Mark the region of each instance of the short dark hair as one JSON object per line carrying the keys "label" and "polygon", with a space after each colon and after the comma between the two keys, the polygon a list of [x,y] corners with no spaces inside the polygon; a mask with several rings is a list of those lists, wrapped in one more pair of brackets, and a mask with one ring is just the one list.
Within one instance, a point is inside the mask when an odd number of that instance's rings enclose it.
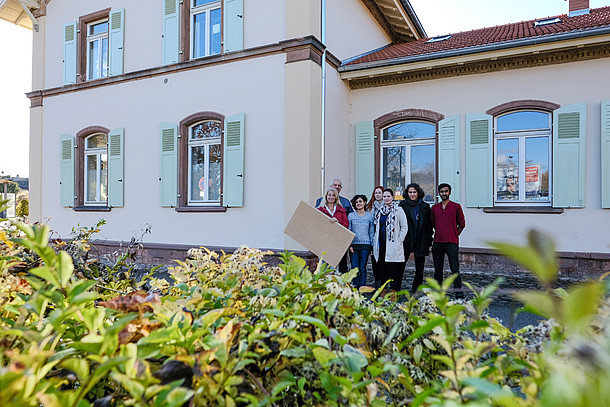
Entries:
{"label": "short dark hair", "polygon": [[385,193],[386,192],[390,192],[393,198],[394,196],[394,192],[393,190],[389,188],[385,188],[383,192]]}
{"label": "short dark hair", "polygon": [[421,188],[419,184],[415,183],[412,183],[408,184],[404,191],[403,197],[406,199],[408,198],[408,192],[409,188],[414,188],[417,192],[418,196],[417,194],[418,199],[422,199],[425,197],[425,193],[423,189]]}
{"label": "short dark hair", "polygon": [[440,192],[441,189],[447,187],[447,189],[448,187],[450,194],[452,190],[451,185],[450,185],[447,183],[442,183],[438,185],[438,191]]}
{"label": "short dark hair", "polygon": [[356,194],[351,200],[352,207],[353,207],[355,211],[356,207],[356,201],[358,198],[362,199],[366,207],[367,199],[367,197],[363,194]]}

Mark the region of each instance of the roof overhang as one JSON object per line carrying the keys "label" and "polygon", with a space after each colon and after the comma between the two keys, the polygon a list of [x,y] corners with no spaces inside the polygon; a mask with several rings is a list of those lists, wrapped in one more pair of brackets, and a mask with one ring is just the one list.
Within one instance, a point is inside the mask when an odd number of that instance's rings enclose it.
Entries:
{"label": "roof overhang", "polygon": [[37,0],[0,0],[0,19],[7,21],[25,28],[38,30],[38,22],[34,14],[40,9],[41,5]]}
{"label": "roof overhang", "polygon": [[378,23],[391,39],[393,43],[400,43],[417,40],[428,36],[411,5],[409,0],[362,0]]}
{"label": "roof overhang", "polygon": [[610,26],[582,31],[551,35],[543,37],[532,38],[444,51],[432,53],[344,66],[338,68],[341,79],[356,82],[369,82],[375,78],[394,77],[420,71],[422,72],[447,67],[462,67],[472,64],[487,61],[498,61],[505,59],[531,55],[547,54],[572,49],[580,49],[602,45],[606,47],[610,44]]}

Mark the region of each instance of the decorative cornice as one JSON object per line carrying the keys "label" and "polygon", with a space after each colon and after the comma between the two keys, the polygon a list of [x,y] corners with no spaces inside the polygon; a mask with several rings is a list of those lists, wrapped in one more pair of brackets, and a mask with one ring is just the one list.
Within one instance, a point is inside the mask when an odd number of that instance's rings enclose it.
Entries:
{"label": "decorative cornice", "polygon": [[422,119],[436,123],[445,117],[440,113],[424,109],[418,109],[410,108],[408,109],[402,109],[385,114],[374,120],[374,124],[375,128],[379,128],[387,126],[395,122],[402,121],[406,119]]}
{"label": "decorative cornice", "polygon": [[373,87],[386,86],[467,75],[493,72],[550,65],[584,61],[610,57],[610,46],[605,44],[566,50],[544,52],[534,54],[501,58],[491,60],[468,62],[427,69],[424,68],[406,72],[394,73],[372,77],[366,77],[348,80],[350,89],[361,89]]}
{"label": "decorative cornice", "polygon": [[[75,84],[41,90],[35,90],[25,94],[31,101],[31,107],[42,106],[43,98],[95,88],[115,85],[121,83],[144,79],[212,66],[250,59],[285,53],[287,57],[287,63],[299,60],[306,60],[310,59],[319,64],[325,46],[316,38],[311,36],[283,41],[277,43],[251,48],[241,51],[218,55],[140,70],[106,78],[91,80]],[[342,62],[331,53],[327,51],[327,62],[336,70]],[[288,59],[301,55],[292,61]]]}
{"label": "decorative cornice", "polygon": [[46,12],[47,4],[52,0],[37,0],[38,4],[39,4],[39,8],[35,10],[33,14],[35,18],[46,16]]}

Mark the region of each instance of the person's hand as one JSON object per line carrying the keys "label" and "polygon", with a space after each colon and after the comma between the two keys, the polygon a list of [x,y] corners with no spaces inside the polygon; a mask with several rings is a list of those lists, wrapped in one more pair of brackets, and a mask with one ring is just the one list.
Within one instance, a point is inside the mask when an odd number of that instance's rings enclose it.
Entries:
{"label": "person's hand", "polygon": [[334,217],[331,217],[330,220],[331,223],[335,223],[339,221]]}
{"label": "person's hand", "polygon": [[350,247],[349,249],[350,253],[354,253],[354,251],[353,247]]}

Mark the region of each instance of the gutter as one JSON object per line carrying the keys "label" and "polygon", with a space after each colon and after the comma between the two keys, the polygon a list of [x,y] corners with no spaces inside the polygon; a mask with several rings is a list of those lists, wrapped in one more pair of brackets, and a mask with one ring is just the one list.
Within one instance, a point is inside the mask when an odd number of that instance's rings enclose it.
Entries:
{"label": "gutter", "polygon": [[414,24],[421,38],[427,38],[427,33],[426,33],[424,28],[413,8],[409,0],[400,0],[400,1],[407,13],[409,17]]}
{"label": "gutter", "polygon": [[557,34],[541,37],[529,38],[500,43],[488,44],[446,51],[441,51],[425,54],[364,63],[352,65],[343,65],[338,68],[338,72],[349,72],[379,67],[399,65],[466,55],[471,55],[481,53],[529,46],[589,37],[610,34],[610,26],[609,26],[580,31]]}

